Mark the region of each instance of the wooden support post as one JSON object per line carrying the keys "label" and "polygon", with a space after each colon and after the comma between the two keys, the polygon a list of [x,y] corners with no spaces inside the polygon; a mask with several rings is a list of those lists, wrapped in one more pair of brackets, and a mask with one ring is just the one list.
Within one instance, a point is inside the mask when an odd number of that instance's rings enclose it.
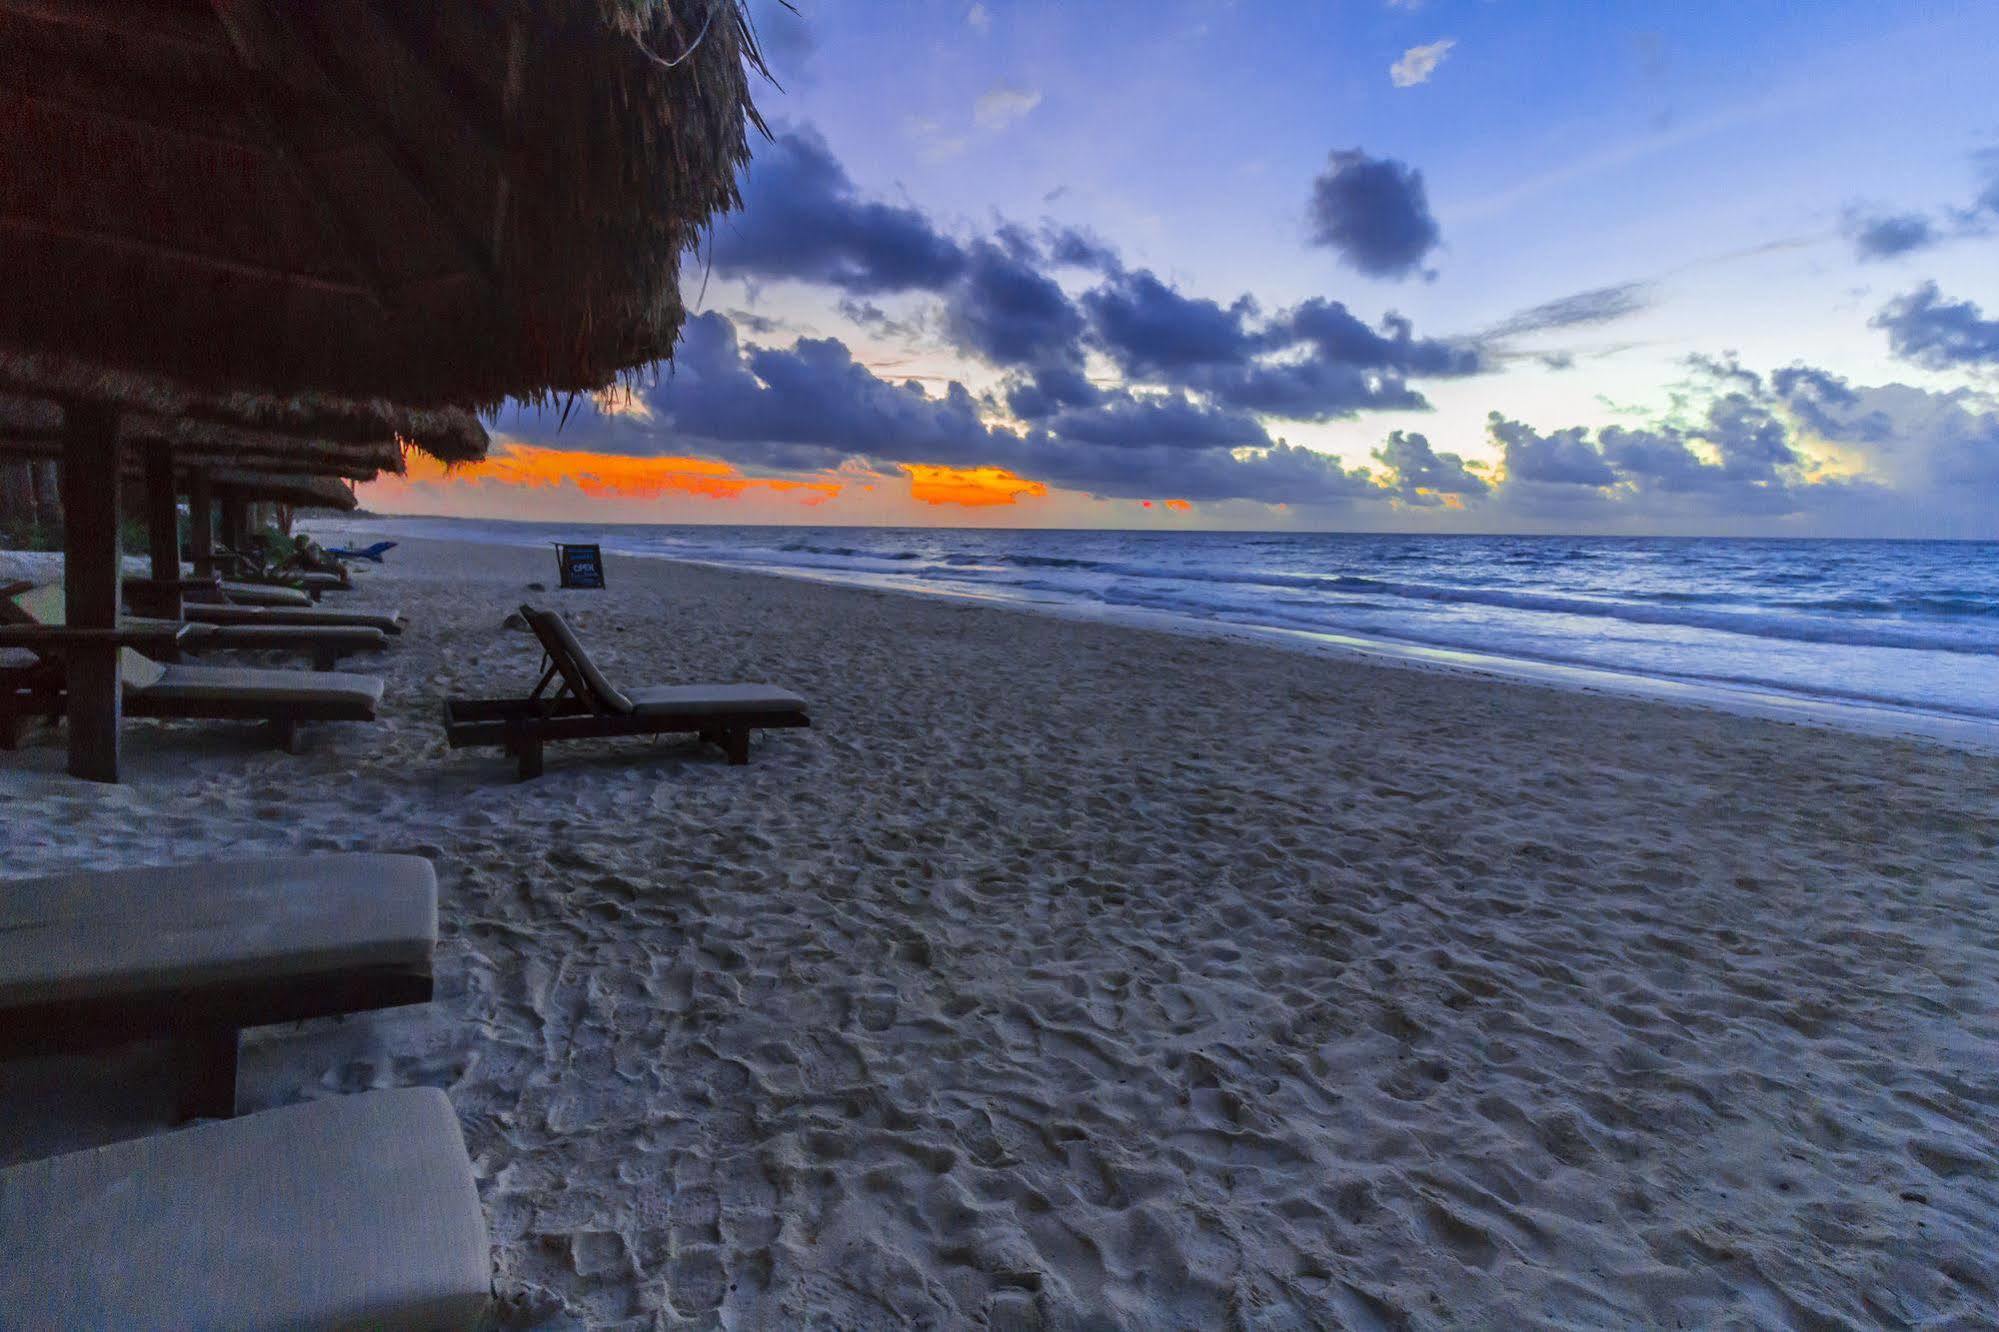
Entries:
{"label": "wooden support post", "polygon": [[157,585],[147,612],[164,618],[178,619],[181,613],[181,597],[177,584],[181,574],[173,453],[166,445],[156,445],[146,450],[144,467],[145,505],[152,579]]}
{"label": "wooden support post", "polygon": [[[65,612],[71,627],[113,629],[117,626],[120,586],[119,411],[97,403],[65,403],[62,499],[65,515]],[[115,782],[119,779],[119,739],[122,705],[118,649],[107,646],[68,653],[65,662],[70,774],[88,780]]]}
{"label": "wooden support post", "polygon": [[230,550],[240,554],[244,553],[242,546],[244,534],[246,501],[236,492],[225,492],[220,501],[220,521],[222,542]]}
{"label": "wooden support post", "polygon": [[273,745],[289,754],[297,755],[303,752],[301,740],[300,722],[294,717],[271,718],[269,729]]}
{"label": "wooden support post", "polygon": [[529,780],[540,777],[544,772],[543,743],[539,737],[522,737],[517,744],[518,774],[519,780]]}
{"label": "wooden support post", "polygon": [[213,503],[210,479],[206,471],[197,470],[190,475],[189,488],[190,526],[190,555],[196,574],[202,577],[212,576],[215,572],[213,525]]}
{"label": "wooden support post", "polygon": [[236,1103],[240,1032],[231,1026],[185,1039],[186,1066],[177,1117],[181,1121],[196,1118],[232,1118],[236,1113]]}

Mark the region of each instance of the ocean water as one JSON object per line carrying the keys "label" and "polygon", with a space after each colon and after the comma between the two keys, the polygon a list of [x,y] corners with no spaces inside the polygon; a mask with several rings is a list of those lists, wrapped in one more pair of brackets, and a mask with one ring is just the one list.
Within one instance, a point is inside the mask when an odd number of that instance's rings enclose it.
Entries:
{"label": "ocean water", "polygon": [[965,596],[1076,613],[1260,633],[1296,641],[1373,645],[1449,661],[1534,664],[1833,703],[1858,703],[1980,722],[1999,722],[1999,543],[1764,540],[661,526],[588,527],[442,520],[396,520],[407,531],[526,544],[596,538],[612,551],[934,594]]}

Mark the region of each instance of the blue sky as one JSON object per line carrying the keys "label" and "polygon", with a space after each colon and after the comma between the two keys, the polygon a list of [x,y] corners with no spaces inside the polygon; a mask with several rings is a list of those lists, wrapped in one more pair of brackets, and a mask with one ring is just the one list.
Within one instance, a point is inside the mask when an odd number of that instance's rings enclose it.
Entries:
{"label": "blue sky", "polygon": [[[1492,0],[1123,4],[799,3],[753,10],[778,82],[759,101],[775,130],[745,178],[746,204],[683,269],[692,320],[677,368],[556,430],[553,417],[506,413],[495,424],[525,470],[381,485],[366,503],[425,511],[652,521],[899,522],[1998,536],[1999,118],[1989,94],[1999,6],[1859,3],[1559,6]],[[1096,256],[1068,263],[1063,238]]]}

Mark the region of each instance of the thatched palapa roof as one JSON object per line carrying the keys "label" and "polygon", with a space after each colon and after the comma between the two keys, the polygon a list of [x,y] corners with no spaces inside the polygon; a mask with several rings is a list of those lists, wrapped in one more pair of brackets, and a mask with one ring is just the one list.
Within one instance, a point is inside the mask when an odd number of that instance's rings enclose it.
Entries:
{"label": "thatched palapa roof", "polygon": [[[386,407],[374,422],[313,411],[319,400],[309,397],[291,401],[244,399],[236,415],[267,421],[269,429],[229,424],[200,415],[163,416],[144,409],[127,410],[121,418],[120,439],[139,448],[168,445],[181,470],[248,469],[261,472],[369,479],[381,472],[403,472],[405,447],[417,448],[450,465],[484,457],[488,436],[476,417],[461,409],[434,409],[414,413]],[[0,457],[57,458],[61,456],[62,408],[52,399],[0,392]],[[182,397],[147,402],[184,413],[213,410],[214,402]],[[339,437],[310,434],[313,425],[347,426]],[[7,385],[5,357],[0,357],[0,388]]]}
{"label": "thatched palapa roof", "polygon": [[209,474],[211,482],[217,493],[239,495],[252,500],[276,502],[298,508],[317,508],[352,511],[359,503],[353,492],[346,484],[332,477],[260,472],[232,469],[218,469]]}
{"label": "thatched palapa roof", "polygon": [[[336,437],[341,404],[492,405],[506,397],[601,388],[622,371],[668,355],[683,319],[678,263],[712,214],[737,203],[735,179],[755,117],[747,86],[761,59],[735,0],[0,0],[0,309],[0,352],[15,370],[0,387],[62,397],[61,383],[118,373],[167,392],[201,392],[220,423],[258,429],[257,401],[287,420],[277,431]],[[189,413],[131,404],[164,419]],[[329,409],[325,419],[297,420],[306,408]],[[307,405],[285,395],[331,395]]]}

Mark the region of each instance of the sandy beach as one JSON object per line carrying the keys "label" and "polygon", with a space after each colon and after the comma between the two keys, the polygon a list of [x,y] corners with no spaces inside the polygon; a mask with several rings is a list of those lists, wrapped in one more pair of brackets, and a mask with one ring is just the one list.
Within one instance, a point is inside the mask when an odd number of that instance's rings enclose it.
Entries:
{"label": "sandy beach", "polygon": [[[250,726],[130,723],[125,786],[72,782],[49,734],[0,762],[7,875],[289,851],[409,851],[434,860],[442,888],[437,1000],[427,1007],[258,1033],[244,1054],[247,1109],[391,1085],[441,1086],[461,1117],[491,1228],[504,1325],[919,1327],[1988,1326],[1999,1308],[1999,758],[1689,708],[616,556],[607,592],[554,592],[547,552],[408,539],[340,604],[402,607],[412,628],[377,662],[390,687],[379,725],[317,727],[301,757],[263,749]],[[523,599],[563,610],[618,681],[765,680],[810,699],[813,729],[759,735],[746,768],[685,740],[554,746],[544,778],[521,784],[497,751],[448,752],[438,716],[444,694],[526,692],[539,652],[501,620]],[[161,1051],[0,1065],[5,1162],[158,1129],[171,1096]]]}

